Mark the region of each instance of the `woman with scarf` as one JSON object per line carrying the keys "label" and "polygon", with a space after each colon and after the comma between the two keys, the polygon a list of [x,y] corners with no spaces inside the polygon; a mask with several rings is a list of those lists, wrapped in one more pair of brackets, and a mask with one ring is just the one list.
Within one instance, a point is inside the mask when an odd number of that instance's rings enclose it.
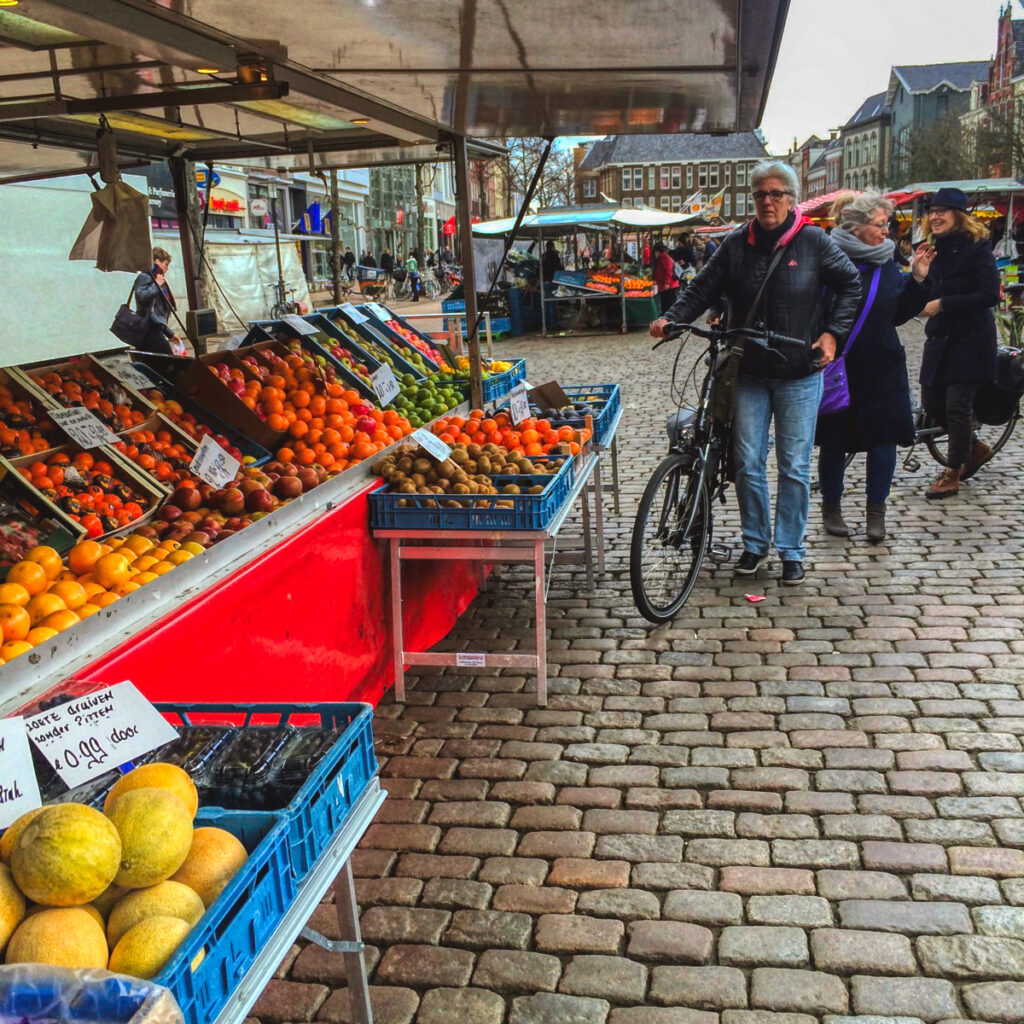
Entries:
{"label": "woman with scarf", "polygon": [[171,261],[171,255],[163,248],[155,247],[153,251],[153,267],[149,271],[138,274],[134,288],[136,308],[139,315],[148,318],[148,331],[137,347],[142,351],[165,354],[184,354],[184,346],[180,338],[168,325],[168,319],[177,306],[165,276]]}
{"label": "woman with scarf", "polygon": [[844,488],[844,469],[848,453],[866,451],[867,539],[877,544],[886,538],[886,504],[895,470],[898,445],[913,442],[914,428],[905,352],[895,329],[921,312],[929,298],[928,272],[936,253],[932,246],[920,246],[914,255],[910,275],[901,274],[894,260],[895,243],[888,237],[893,204],[875,192],[840,197],[830,212],[836,225],[830,238],[860,270],[861,298],[854,330],[845,342],[844,353],[850,403],[845,410],[819,418],[816,439],[820,447],[818,466],[824,528],[831,536],[850,536],[852,531],[843,518],[841,504]]}

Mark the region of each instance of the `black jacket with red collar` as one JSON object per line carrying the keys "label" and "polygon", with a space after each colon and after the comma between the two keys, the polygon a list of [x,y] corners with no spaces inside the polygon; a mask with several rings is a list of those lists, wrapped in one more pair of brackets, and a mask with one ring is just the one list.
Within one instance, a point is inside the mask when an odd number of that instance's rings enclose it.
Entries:
{"label": "black jacket with red collar", "polygon": [[[774,245],[789,245],[766,286],[754,325],[807,342],[804,352],[787,347],[781,356],[748,343],[741,364],[741,374],[762,379],[799,379],[818,371],[817,356],[810,348],[824,330],[836,336],[840,348],[855,319],[861,292],[860,278],[855,266],[824,232],[798,215]],[[759,243],[753,221],[729,234],[711,259],[665,315],[675,323],[692,323],[711,307],[727,306],[729,326],[742,327],[771,262],[775,250]]]}

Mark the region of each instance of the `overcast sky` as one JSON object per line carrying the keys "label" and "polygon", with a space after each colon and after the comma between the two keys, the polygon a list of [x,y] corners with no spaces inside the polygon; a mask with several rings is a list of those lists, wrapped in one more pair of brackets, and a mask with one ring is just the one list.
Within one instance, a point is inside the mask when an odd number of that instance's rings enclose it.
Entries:
{"label": "overcast sky", "polygon": [[[792,0],[762,126],[769,151],[777,156],[790,150],[795,136],[800,144],[812,133],[824,137],[847,121],[868,96],[887,89],[890,66],[991,59],[995,51],[999,12],[1004,0]],[[1021,0],[1013,0],[1013,18],[1024,18]]]}

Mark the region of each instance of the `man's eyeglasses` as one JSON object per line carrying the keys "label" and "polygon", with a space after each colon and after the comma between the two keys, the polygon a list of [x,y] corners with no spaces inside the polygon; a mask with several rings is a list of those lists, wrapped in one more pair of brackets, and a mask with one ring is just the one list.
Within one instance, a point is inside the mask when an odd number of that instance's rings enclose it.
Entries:
{"label": "man's eyeglasses", "polygon": [[752,197],[754,201],[758,203],[763,202],[769,198],[774,202],[778,202],[788,195],[792,195],[790,191],[778,190],[777,189],[768,191],[760,190],[752,192]]}

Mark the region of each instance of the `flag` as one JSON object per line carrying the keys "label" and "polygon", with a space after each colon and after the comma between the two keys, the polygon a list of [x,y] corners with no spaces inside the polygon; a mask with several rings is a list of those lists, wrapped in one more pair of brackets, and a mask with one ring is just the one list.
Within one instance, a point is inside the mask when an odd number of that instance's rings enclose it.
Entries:
{"label": "flag", "polygon": [[725,189],[725,187],[709,200],[709,201],[701,210],[702,215],[708,219],[719,219],[721,211]]}
{"label": "flag", "polygon": [[704,202],[702,190],[698,190],[683,202],[683,212],[690,214],[700,214]]}

